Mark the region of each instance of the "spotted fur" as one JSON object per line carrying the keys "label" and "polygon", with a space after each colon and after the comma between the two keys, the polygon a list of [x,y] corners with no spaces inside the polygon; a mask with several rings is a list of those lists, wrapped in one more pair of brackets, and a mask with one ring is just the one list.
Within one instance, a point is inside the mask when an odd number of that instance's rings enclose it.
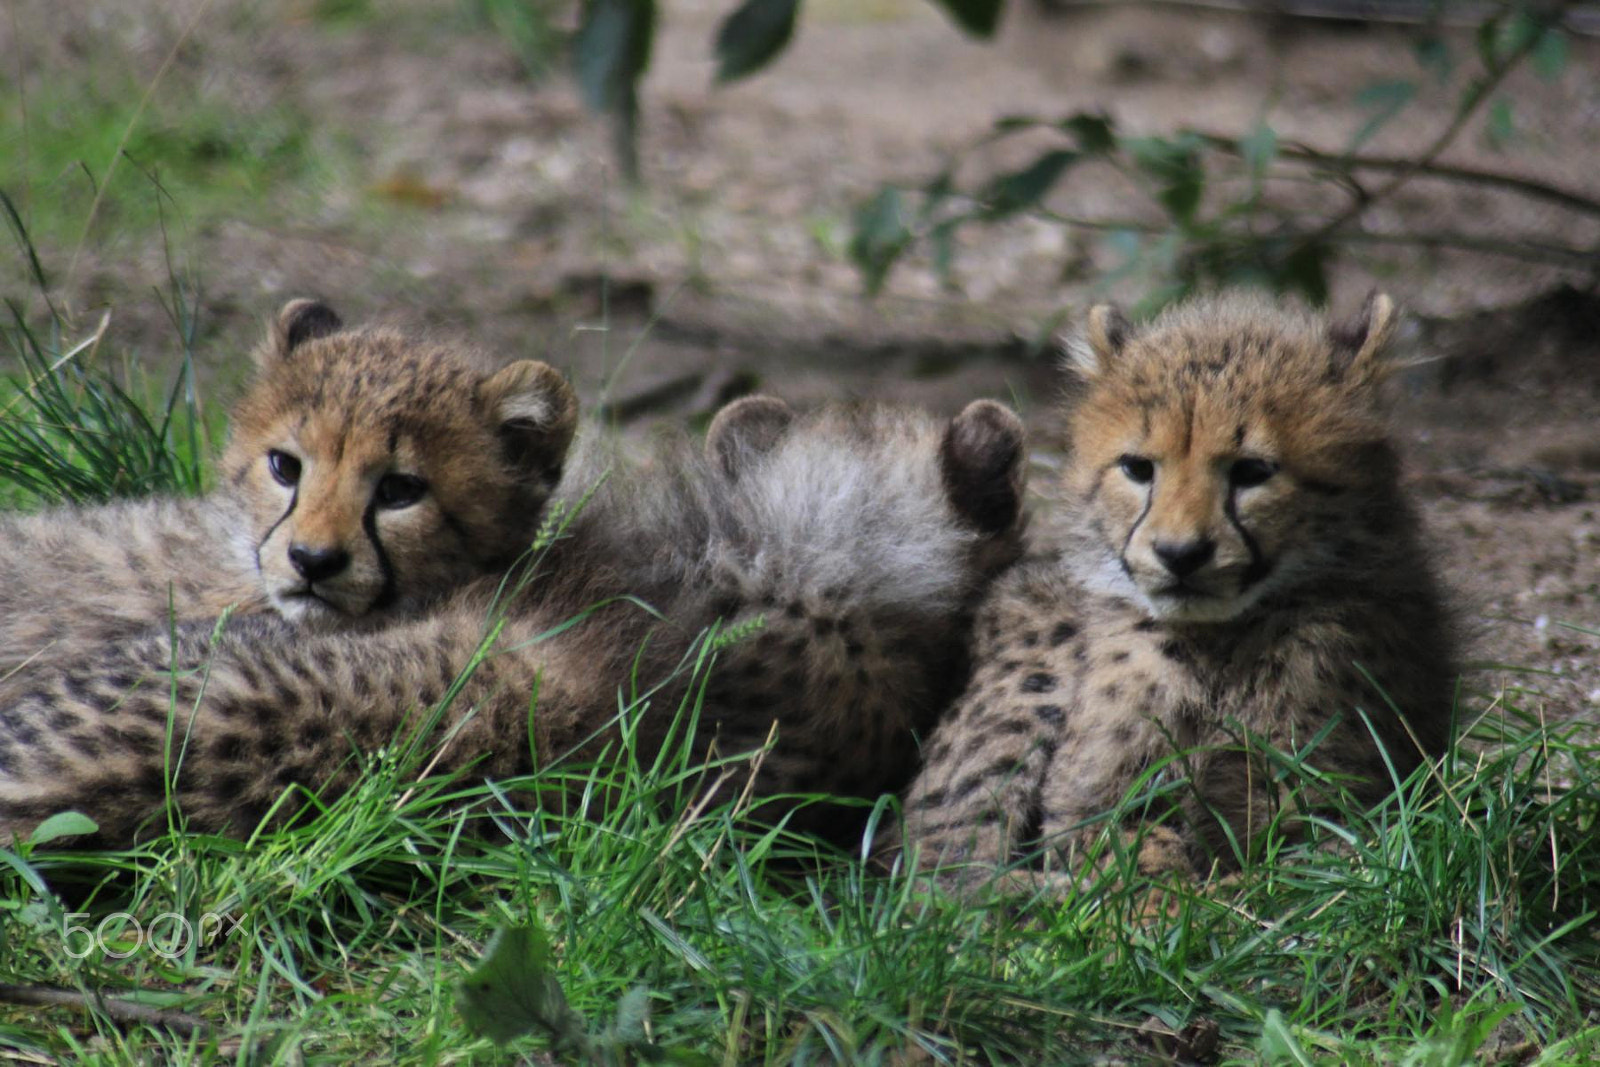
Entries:
{"label": "spotted fur", "polygon": [[212,618],[230,606],[244,613],[269,610],[311,627],[371,623],[415,610],[475,576],[504,568],[523,550],[561,470],[577,416],[573,392],[554,370],[526,360],[497,370],[472,352],[383,329],[346,330],[327,306],[303,299],[286,305],[257,355],[258,375],[232,412],[230,441],[220,463],[220,487],[200,499],[159,499],[60,509],[0,520],[0,671],[43,651],[130,635],[168,619]]}
{"label": "spotted fur", "polygon": [[[778,743],[760,765],[756,796],[814,789],[867,797],[902,787],[912,771],[915,734],[926,731],[964,676],[970,616],[987,582],[1020,554],[1023,434],[1013,413],[981,400],[944,424],[919,413],[872,407],[834,408],[799,416],[771,398],[752,398],[726,408],[713,422],[704,452],[669,445],[645,467],[615,469],[507,607],[495,650],[470,676],[429,744],[449,735],[435,766],[503,778],[558,759],[592,756],[614,741],[619,689],[660,685],[637,731],[645,759],[659,748],[688,683],[676,670],[707,626],[766,622],[757,633],[720,651],[700,708],[698,749],[732,756],[761,747],[776,724]],[[332,796],[349,785],[360,754],[388,744],[445,692],[478,650],[494,591],[487,582],[423,618],[372,633],[299,635],[269,616],[235,620],[211,650],[207,626],[180,631],[175,649],[163,634],[97,654],[76,667],[35,667],[0,685],[0,833],[25,830],[52,811],[76,807],[98,820],[105,841],[126,841],[162,811],[170,661],[179,662],[177,722],[194,721],[174,792],[191,827],[251,828],[288,786],[303,785]],[[847,836],[860,812],[810,810],[803,816],[818,830]],[[569,497],[584,493],[607,458],[586,451],[569,478]],[[760,812],[774,819],[786,810],[778,801]]]}
{"label": "spotted fur", "polygon": [[[925,748],[925,765],[906,796],[905,836],[925,864],[971,864],[964,877],[980,876],[1028,855],[1071,850],[1147,771],[1186,780],[1178,832],[1190,863],[1240,859],[1281,807],[1274,770],[1246,739],[1297,752],[1367,803],[1386,795],[1393,781],[1379,744],[1400,776],[1443,751],[1451,732],[1454,643],[1412,510],[1406,501],[1378,396],[1395,315],[1388,299],[1377,295],[1353,324],[1340,328],[1262,299],[1235,296],[1188,303],[1136,333],[1111,308],[1097,308],[1070,354],[1079,389],[1068,415],[1070,454],[1063,481],[1070,531],[1063,554],[1024,563],[998,582],[977,617],[974,678]],[[1314,808],[1328,798],[1310,790],[1296,803]]]}

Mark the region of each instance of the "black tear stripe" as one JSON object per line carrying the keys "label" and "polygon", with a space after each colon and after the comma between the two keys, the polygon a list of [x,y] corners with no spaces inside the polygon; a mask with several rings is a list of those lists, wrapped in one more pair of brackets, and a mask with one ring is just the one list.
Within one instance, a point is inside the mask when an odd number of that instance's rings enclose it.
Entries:
{"label": "black tear stripe", "polygon": [[257,570],[261,571],[261,552],[267,542],[271,539],[277,528],[291,516],[295,510],[298,500],[298,482],[291,493],[291,499],[286,509],[278,520],[274,521],[255,547],[255,555]]}
{"label": "black tear stripe", "polygon": [[1126,559],[1126,553],[1133,537],[1148,514],[1153,504],[1154,490],[1155,492],[1153,480],[1148,487],[1144,506],[1129,531],[1119,552],[1119,560],[1125,572],[1131,577],[1132,571]]}
{"label": "black tear stripe", "polygon": [[1250,555],[1250,564],[1241,578],[1240,591],[1242,593],[1264,578],[1270,570],[1270,565],[1264,558],[1256,541],[1244,527],[1237,514],[1235,495],[1230,492],[1227,497],[1224,510],[1226,517],[1245,545]]}
{"label": "black tear stripe", "polygon": [[369,501],[362,517],[362,528],[372,546],[383,575],[383,583],[379,593],[369,606],[369,611],[378,610],[392,606],[398,599],[397,584],[392,564],[383,546],[376,529],[376,499]]}

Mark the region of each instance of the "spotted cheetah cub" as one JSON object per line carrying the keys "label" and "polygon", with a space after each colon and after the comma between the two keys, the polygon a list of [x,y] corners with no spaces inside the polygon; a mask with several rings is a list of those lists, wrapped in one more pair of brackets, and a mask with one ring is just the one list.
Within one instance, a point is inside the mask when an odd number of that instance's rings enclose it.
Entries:
{"label": "spotted cheetah cub", "polygon": [[244,612],[270,610],[312,627],[371,622],[411,611],[482,573],[504,568],[521,553],[559,476],[576,421],[576,398],[564,380],[546,364],[524,360],[497,370],[475,354],[378,328],[345,329],[332,309],[301,299],[285,305],[256,356],[257,376],[231,414],[231,438],[219,465],[219,488],[199,499],[146,499],[91,507],[68,507],[0,520],[0,673],[54,645],[109,641],[176,618],[214,618],[231,605]]}
{"label": "spotted cheetah cub", "polygon": [[[304,634],[267,615],[233,620],[212,649],[209,623],[146,636],[68,665],[34,664],[0,686],[0,841],[61,809],[77,808],[98,821],[103,843],[127,842],[166,805],[169,728],[188,752],[170,789],[191,829],[248,831],[286,791],[306,786],[328,799],[348,788],[366,754],[428,724],[419,742],[440,748],[433,767],[504,779],[558,761],[616,751],[619,692],[650,692],[649,706],[634,728],[641,760],[653,759],[692,689],[682,664],[701,654],[700,634],[715,624],[765,623],[755,634],[722,649],[696,704],[696,750],[732,757],[757,750],[777,730],[752,788],[759,798],[814,791],[868,797],[903,788],[914,770],[915,744],[964,680],[971,616],[989,581],[1020,556],[1023,431],[1013,412],[981,400],[948,421],[885,407],[835,407],[800,415],[773,398],[748,398],[718,413],[703,450],[669,446],[645,468],[616,467],[507,605],[493,645],[436,723],[427,714],[479,654],[497,583],[484,581],[423,617],[366,634]],[[778,799],[759,810],[763,819],[792,815],[835,837],[859,832],[860,809],[793,810]],[[590,470],[575,460],[571,492],[590,486]]]}
{"label": "spotted cheetah cub", "polygon": [[1274,770],[1244,738],[1300,753],[1363,802],[1376,802],[1393,786],[1383,753],[1402,777],[1446,747],[1452,729],[1453,640],[1379,406],[1378,389],[1391,365],[1383,355],[1397,319],[1389,298],[1374,294],[1354,323],[1338,327],[1259,298],[1238,295],[1190,302],[1135,332],[1112,307],[1095,308],[1068,361],[1079,385],[1068,413],[1070,451],[1063,486],[1071,533],[1060,558],[1022,564],[996,584],[976,620],[976,672],[965,694],[925,745],[926,763],[905,798],[905,838],[926,865],[970,864],[957,882],[1042,851],[1070,854],[1145,772],[1177,752],[1188,753],[1161,773],[1188,777],[1178,830],[1151,838],[1195,866],[1236,863],[1280,807]]}

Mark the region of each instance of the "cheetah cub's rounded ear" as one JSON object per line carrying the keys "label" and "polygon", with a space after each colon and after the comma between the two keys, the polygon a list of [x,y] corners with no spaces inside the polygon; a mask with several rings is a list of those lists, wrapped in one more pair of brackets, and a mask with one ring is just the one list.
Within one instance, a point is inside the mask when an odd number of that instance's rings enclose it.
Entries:
{"label": "cheetah cub's rounded ear", "polygon": [[496,422],[506,458],[512,465],[552,487],[559,479],[577,425],[578,411],[577,397],[562,374],[541,361],[519,360],[504,367],[478,385],[479,401]]}
{"label": "cheetah cub's rounded ear", "polygon": [[781,399],[759,395],[742,398],[725,406],[716,413],[707,431],[706,454],[728,478],[736,478],[751,458],[771,451],[786,434],[795,417],[793,410]]}
{"label": "cheetah cub's rounded ear", "polygon": [[1088,380],[1105,372],[1116,360],[1131,333],[1131,327],[1119,309],[1109,303],[1091,307],[1080,331],[1068,338],[1066,345],[1067,368]]}
{"label": "cheetah cub's rounded ear", "polygon": [[1015,413],[995,401],[981,400],[969,404],[948,424],[940,448],[941,475],[948,495],[959,516],[984,533],[995,534],[1011,528],[1020,518],[1025,481],[1023,424]]}
{"label": "cheetah cub's rounded ear", "polygon": [[344,328],[341,319],[333,309],[321,301],[301,298],[289,301],[280,310],[271,326],[266,352],[271,358],[286,359],[294,350],[308,341],[328,336]]}
{"label": "cheetah cub's rounded ear", "polygon": [[1375,291],[1369,294],[1360,311],[1350,319],[1329,324],[1326,335],[1337,353],[1347,359],[1348,372],[1357,382],[1380,378],[1389,368],[1384,352],[1396,331],[1400,316],[1393,301],[1387,294]]}

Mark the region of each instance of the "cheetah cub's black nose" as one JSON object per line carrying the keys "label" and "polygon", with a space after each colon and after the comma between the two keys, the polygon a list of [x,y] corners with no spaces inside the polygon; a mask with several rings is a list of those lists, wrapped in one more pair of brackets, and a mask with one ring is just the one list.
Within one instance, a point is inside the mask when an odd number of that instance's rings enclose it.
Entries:
{"label": "cheetah cub's black nose", "polygon": [[288,550],[289,559],[297,572],[309,582],[313,583],[333,578],[343,571],[350,563],[350,554],[342,548],[311,548],[294,543]]}
{"label": "cheetah cub's black nose", "polygon": [[1154,553],[1175,577],[1182,579],[1198,570],[1211,560],[1215,552],[1215,542],[1206,538],[1179,543],[1157,542],[1151,547]]}

